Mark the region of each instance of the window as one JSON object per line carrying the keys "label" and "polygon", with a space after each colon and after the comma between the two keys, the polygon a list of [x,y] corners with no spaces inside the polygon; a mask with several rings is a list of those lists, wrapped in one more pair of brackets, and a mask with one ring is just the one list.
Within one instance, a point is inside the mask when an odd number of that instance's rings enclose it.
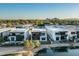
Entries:
{"label": "window", "polygon": [[35,40],[39,40],[40,38],[40,33],[38,32],[32,32],[32,39]]}
{"label": "window", "polygon": [[75,39],[77,37],[73,36],[72,35],[72,39]]}
{"label": "window", "polygon": [[19,34],[23,35],[25,33],[23,32],[19,33]]}
{"label": "window", "polygon": [[60,32],[61,35],[65,35],[65,32]]}
{"label": "window", "polygon": [[79,38],[79,34],[77,34],[77,38]]}
{"label": "window", "polygon": [[41,35],[45,35],[45,33],[41,33]]}
{"label": "window", "polygon": [[79,31],[77,31],[76,34],[79,34]]}
{"label": "window", "polygon": [[15,35],[15,33],[12,33],[12,35]]}
{"label": "window", "polygon": [[75,34],[75,32],[71,32],[71,34]]}
{"label": "window", "polygon": [[66,38],[66,36],[61,36],[61,40],[65,40]]}
{"label": "window", "polygon": [[10,33],[10,35],[15,35],[15,33]]}
{"label": "window", "polygon": [[56,32],[58,33],[54,33],[57,35],[65,35],[65,32]]}
{"label": "window", "polygon": [[59,35],[61,33],[56,33],[54,34]]}
{"label": "window", "polygon": [[35,36],[35,33],[32,33],[32,36]]}
{"label": "window", "polygon": [[45,38],[42,38],[42,40],[45,40]]}
{"label": "window", "polygon": [[56,37],[56,40],[59,40],[59,37]]}

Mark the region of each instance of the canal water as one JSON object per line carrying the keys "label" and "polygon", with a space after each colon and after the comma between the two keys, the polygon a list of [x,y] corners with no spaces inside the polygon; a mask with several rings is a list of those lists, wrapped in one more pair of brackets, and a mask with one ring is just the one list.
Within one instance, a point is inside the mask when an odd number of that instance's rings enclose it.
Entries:
{"label": "canal water", "polygon": [[72,48],[62,47],[60,48],[45,48],[37,52],[36,56],[79,56],[79,47]]}

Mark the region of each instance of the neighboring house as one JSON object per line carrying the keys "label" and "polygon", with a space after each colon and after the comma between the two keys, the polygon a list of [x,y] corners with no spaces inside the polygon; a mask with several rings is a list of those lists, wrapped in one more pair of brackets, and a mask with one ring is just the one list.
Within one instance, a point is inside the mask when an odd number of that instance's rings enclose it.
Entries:
{"label": "neighboring house", "polygon": [[79,26],[75,25],[77,26],[74,25],[69,26],[67,27],[69,32],[70,33],[68,33],[71,41],[72,39],[75,43],[75,41],[79,41]]}
{"label": "neighboring house", "polygon": [[45,27],[47,31],[47,33],[49,37],[51,40],[52,41],[64,41],[68,39],[67,34],[68,36],[68,33],[66,29],[62,27],[58,27],[53,25],[51,26],[45,26]]}
{"label": "neighboring house", "polygon": [[18,42],[22,42],[28,38],[29,36],[29,29],[21,28],[12,28],[9,33],[8,38],[8,39],[11,43]]}
{"label": "neighboring house", "polygon": [[[41,42],[46,42],[47,40],[47,43],[50,39],[51,42],[57,41],[55,42],[60,42],[60,41],[64,42],[69,41],[75,41],[73,42],[79,41],[79,26],[71,25],[45,25],[45,27],[38,27],[28,26],[24,25],[26,26],[23,25],[23,28],[21,25],[20,27],[18,26],[14,28],[1,28],[0,31],[0,36],[4,37],[4,40],[9,43],[19,43],[20,42],[21,43],[25,40],[29,39],[43,41]],[[46,39],[49,38],[49,40]]]}
{"label": "neighboring house", "polygon": [[31,39],[34,40],[47,41],[47,33],[45,28],[32,28],[31,33]]}
{"label": "neighboring house", "polygon": [[45,27],[47,31],[48,36],[49,36],[51,41],[66,41],[70,40],[77,41],[79,40],[79,30],[78,26],[68,25],[46,25]]}
{"label": "neighboring house", "polygon": [[[4,29],[2,29],[0,30],[0,34],[3,38],[4,36],[5,43],[23,43],[23,41],[28,39],[29,35],[29,28],[5,28],[5,32]],[[2,30],[2,31],[1,32],[1,30]]]}

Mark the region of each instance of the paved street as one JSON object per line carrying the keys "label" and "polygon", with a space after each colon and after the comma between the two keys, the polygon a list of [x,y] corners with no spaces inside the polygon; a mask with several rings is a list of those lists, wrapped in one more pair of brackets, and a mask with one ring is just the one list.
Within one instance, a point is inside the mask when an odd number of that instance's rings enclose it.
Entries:
{"label": "paved street", "polygon": [[23,50],[23,47],[22,46],[12,47],[14,46],[10,47],[0,47],[0,55],[8,54],[11,53]]}

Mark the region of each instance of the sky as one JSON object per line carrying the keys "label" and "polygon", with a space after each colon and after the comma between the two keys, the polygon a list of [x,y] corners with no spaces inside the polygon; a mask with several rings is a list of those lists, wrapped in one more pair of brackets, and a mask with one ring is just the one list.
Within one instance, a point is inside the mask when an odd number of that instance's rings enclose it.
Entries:
{"label": "sky", "polygon": [[77,3],[69,3],[71,4],[65,3],[0,3],[0,18],[9,19],[9,18],[18,19],[20,18],[23,19],[21,18],[26,19],[33,19],[40,18],[38,19],[49,18],[53,18],[57,17],[58,18],[79,18],[79,4]]}

